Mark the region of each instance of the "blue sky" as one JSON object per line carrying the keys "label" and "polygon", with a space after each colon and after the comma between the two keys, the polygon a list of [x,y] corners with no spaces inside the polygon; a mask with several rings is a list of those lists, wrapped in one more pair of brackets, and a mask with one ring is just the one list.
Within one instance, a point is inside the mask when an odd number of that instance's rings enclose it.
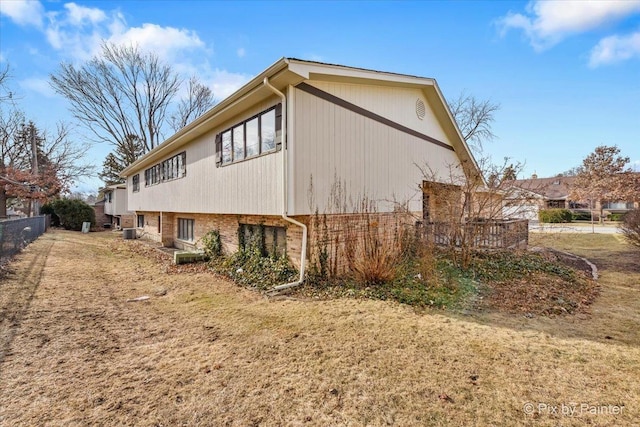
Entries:
{"label": "blue sky", "polygon": [[[154,51],[186,76],[196,74],[222,99],[277,60],[284,56],[436,78],[446,98],[456,98],[462,91],[501,104],[492,127],[498,139],[485,144],[485,151],[497,161],[505,157],[525,163],[521,177],[532,175],[551,176],[575,166],[599,144],[618,145],[640,171],[640,0],[612,1],[522,1],[329,2],[85,1],[80,2],[3,0],[0,4],[0,61],[12,66],[12,86],[27,117],[41,126],[53,129],[58,120],[73,121],[64,99],[55,96],[47,81],[62,60],[78,64],[97,53],[102,39],[118,43],[136,43],[140,48]],[[90,151],[91,160],[99,167],[111,147],[95,144]],[[79,189],[87,192],[100,186],[96,178],[79,184]],[[78,126],[74,137],[87,142],[86,131]]]}

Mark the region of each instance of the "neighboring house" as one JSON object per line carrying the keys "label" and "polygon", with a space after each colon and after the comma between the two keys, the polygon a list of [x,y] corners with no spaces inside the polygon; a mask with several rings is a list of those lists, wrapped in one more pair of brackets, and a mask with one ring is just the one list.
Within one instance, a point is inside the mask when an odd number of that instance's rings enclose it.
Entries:
{"label": "neighboring house", "polygon": [[102,191],[104,195],[104,213],[110,225],[115,228],[132,228],[134,225],[134,213],[128,210],[128,199],[126,185],[122,184],[116,184],[105,187]]}
{"label": "neighboring house", "polygon": [[[394,217],[400,200],[413,215],[413,221],[424,218],[430,221],[440,215],[438,195],[430,195],[428,181],[448,183],[452,169],[465,172],[469,176],[479,177],[477,165],[459,131],[435,79],[283,58],[258,75],[237,91],[125,169],[129,208],[135,212],[139,234],[168,246],[189,249],[196,248],[204,234],[213,229],[219,230],[225,251],[231,252],[260,230],[258,237],[271,252],[285,252],[299,268],[308,248],[312,251],[320,233],[312,227],[314,212],[330,214],[329,220],[354,211],[365,200],[372,204],[381,221]],[[428,166],[431,175],[427,181],[418,166]]]}
{"label": "neighboring house", "polygon": [[[567,209],[577,212],[590,213],[592,209],[597,219],[601,206],[604,211],[604,215],[624,213],[638,207],[638,203],[631,201],[594,201],[591,207],[589,201],[580,200],[578,201],[570,199],[571,186],[575,183],[575,176],[566,176],[546,178],[538,178],[535,174],[531,179],[515,180],[512,185],[523,192],[515,191],[509,202],[513,212],[527,212],[516,216],[531,219],[535,215],[536,220],[539,209]],[[524,196],[518,198],[518,193]]]}
{"label": "neighboring house", "polygon": [[110,216],[106,215],[104,211],[105,209],[105,198],[97,201],[91,205],[94,209],[96,220],[96,228],[102,228],[106,226],[111,228],[111,222],[112,220]]}
{"label": "neighboring house", "polygon": [[509,187],[505,192],[502,205],[502,214],[503,218],[525,219],[529,221],[538,221],[538,213],[541,207],[544,207],[545,203],[545,199],[543,195],[536,192],[517,187]]}

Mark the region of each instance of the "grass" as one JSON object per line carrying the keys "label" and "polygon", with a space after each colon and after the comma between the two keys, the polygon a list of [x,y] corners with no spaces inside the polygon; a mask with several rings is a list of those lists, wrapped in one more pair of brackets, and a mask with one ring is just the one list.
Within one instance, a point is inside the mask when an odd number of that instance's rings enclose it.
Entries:
{"label": "grass", "polygon": [[[467,315],[431,310],[419,312],[395,302],[353,299],[319,300],[268,299],[193,267],[167,269],[151,253],[137,250],[111,232],[84,234],[57,231],[48,233],[27,248],[12,265],[12,272],[0,282],[0,308],[13,307],[14,321],[1,323],[0,336],[7,344],[0,363],[0,425],[257,426],[395,425],[399,426],[448,425],[633,425],[640,417],[640,327],[638,253],[611,235],[535,235],[536,243],[550,245],[602,261],[601,294],[590,312],[574,316],[530,318],[492,310]],[[584,405],[625,405],[620,415],[579,413],[565,417],[537,405]],[[523,411],[529,401],[536,406],[533,415]],[[150,296],[148,301],[126,302],[144,294]],[[24,277],[31,277],[29,286],[20,286]]]}

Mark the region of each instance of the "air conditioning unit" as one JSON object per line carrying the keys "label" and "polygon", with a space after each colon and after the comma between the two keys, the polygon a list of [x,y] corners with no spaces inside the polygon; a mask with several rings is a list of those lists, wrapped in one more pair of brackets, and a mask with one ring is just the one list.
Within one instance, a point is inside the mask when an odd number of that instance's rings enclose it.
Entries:
{"label": "air conditioning unit", "polygon": [[123,230],[123,238],[126,239],[136,239],[136,229],[134,228],[126,228],[124,229]]}

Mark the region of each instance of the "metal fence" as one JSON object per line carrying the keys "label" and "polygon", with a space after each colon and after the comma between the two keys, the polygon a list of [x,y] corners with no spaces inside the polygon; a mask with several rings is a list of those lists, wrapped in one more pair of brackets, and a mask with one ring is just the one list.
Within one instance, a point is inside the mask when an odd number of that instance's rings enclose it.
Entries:
{"label": "metal fence", "polygon": [[46,215],[27,218],[15,219],[0,221],[0,265],[6,261],[40,236],[48,229],[50,221],[50,217]]}

